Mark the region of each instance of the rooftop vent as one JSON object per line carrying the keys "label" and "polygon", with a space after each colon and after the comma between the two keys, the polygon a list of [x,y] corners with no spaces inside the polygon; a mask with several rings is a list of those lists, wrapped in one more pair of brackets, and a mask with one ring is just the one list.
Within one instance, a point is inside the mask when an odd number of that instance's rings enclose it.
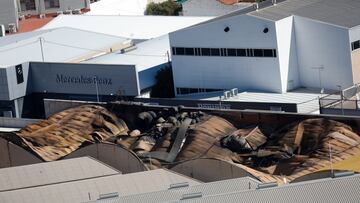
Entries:
{"label": "rooftop vent", "polygon": [[170,189],[174,189],[178,188],[189,187],[189,183],[187,182],[181,182],[183,183],[178,183],[170,184],[169,190]]}
{"label": "rooftop vent", "polygon": [[72,14],[82,14],[81,10],[79,9],[74,9],[72,12]]}
{"label": "rooftop vent", "polygon": [[275,5],[277,4],[277,0],[272,0],[272,4]]}
{"label": "rooftop vent", "polygon": [[44,14],[39,14],[39,18],[42,19],[43,19],[47,16]]}
{"label": "rooftop vent", "polygon": [[125,48],[124,48],[120,50],[120,53],[123,54],[136,49],[138,48],[135,46],[130,46]]}
{"label": "rooftop vent", "polygon": [[202,193],[200,192],[196,192],[198,193],[193,193],[185,194],[182,196],[180,200],[184,200],[197,198],[201,198],[202,197]]}
{"label": "rooftop vent", "polygon": [[257,12],[259,9],[259,3],[255,3],[254,6],[254,8]]}
{"label": "rooftop vent", "polygon": [[62,13],[65,15],[71,15],[72,14],[72,10],[67,10]]}
{"label": "rooftop vent", "polygon": [[16,33],[17,31],[16,25],[14,23],[10,23],[9,25],[8,23],[8,28],[10,33]]}
{"label": "rooftop vent", "polygon": [[238,95],[238,88],[234,88],[230,90],[232,98],[233,97]]}
{"label": "rooftop vent", "polygon": [[258,184],[257,189],[262,189],[276,187],[279,185],[275,182],[270,182],[268,183],[264,183]]}
{"label": "rooftop vent", "polygon": [[111,198],[115,198],[119,197],[119,193],[118,192],[114,192],[114,193],[101,194],[99,195],[99,199],[97,200],[107,199]]}
{"label": "rooftop vent", "polygon": [[337,172],[333,174],[333,178],[345,177],[354,175],[355,174],[354,171],[345,171],[341,172]]}
{"label": "rooftop vent", "polygon": [[6,32],[5,30],[5,26],[1,24],[0,27],[0,37],[4,37]]}
{"label": "rooftop vent", "polygon": [[229,91],[225,91],[224,94],[224,99],[227,99],[231,97],[231,92]]}
{"label": "rooftop vent", "polygon": [[19,15],[19,20],[23,21],[24,19],[25,21],[25,15]]}

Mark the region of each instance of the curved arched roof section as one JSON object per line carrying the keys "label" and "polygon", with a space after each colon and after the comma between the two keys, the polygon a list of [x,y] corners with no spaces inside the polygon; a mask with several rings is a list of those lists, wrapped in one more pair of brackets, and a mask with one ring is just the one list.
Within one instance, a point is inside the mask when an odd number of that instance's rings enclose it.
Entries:
{"label": "curved arched roof section", "polygon": [[4,168],[9,167],[26,165],[30,164],[34,164],[43,162],[42,160],[23,148],[12,143],[5,139],[0,137],[0,168]]}
{"label": "curved arched roof section", "polygon": [[281,181],[281,179],[255,170],[240,164],[237,164],[222,160],[210,158],[198,158],[200,159],[195,159],[180,163],[170,168],[171,170],[196,179],[205,182],[210,182],[236,178],[247,177],[251,177],[261,181],[262,182],[268,182]]}

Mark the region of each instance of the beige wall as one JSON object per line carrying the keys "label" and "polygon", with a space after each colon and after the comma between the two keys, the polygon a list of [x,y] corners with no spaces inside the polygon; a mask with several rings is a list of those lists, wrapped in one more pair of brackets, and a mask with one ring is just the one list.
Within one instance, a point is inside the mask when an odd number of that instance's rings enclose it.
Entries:
{"label": "beige wall", "polygon": [[353,82],[354,84],[359,83],[360,83],[360,49],[359,49],[352,51],[352,55],[351,53],[352,59],[352,64],[353,78]]}

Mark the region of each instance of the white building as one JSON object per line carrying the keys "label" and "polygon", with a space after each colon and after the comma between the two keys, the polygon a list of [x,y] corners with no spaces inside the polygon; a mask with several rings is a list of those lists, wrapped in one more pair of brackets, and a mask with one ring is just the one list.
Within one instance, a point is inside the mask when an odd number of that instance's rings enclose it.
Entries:
{"label": "white building", "polygon": [[242,90],[250,90],[283,93],[299,87],[312,87],[336,90],[350,86],[355,83],[360,82],[360,51],[359,47],[360,33],[360,1],[346,0],[293,0],[279,1],[273,6],[270,1],[260,4],[258,10],[254,9],[245,11],[241,10],[174,32],[170,34],[170,44],[172,48],[172,61],[175,87],[177,95],[235,88]]}
{"label": "white building", "polygon": [[240,9],[243,9],[252,5],[252,3],[245,3],[241,2],[241,3],[226,4],[220,0],[187,0],[182,3],[183,12],[182,10],[182,12],[184,16],[221,16]]}
{"label": "white building", "polygon": [[9,30],[9,24],[14,24],[16,29],[18,29],[19,25],[18,21],[21,16],[26,17],[24,16],[30,15],[53,14],[59,11],[72,11],[76,9],[90,9],[90,0],[0,0],[0,24],[5,26],[6,30]]}

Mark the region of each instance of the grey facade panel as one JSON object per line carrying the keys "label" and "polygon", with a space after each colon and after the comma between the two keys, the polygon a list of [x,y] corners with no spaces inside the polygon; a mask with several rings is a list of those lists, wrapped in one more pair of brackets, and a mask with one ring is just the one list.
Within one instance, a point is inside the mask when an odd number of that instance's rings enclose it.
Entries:
{"label": "grey facade panel", "polygon": [[5,25],[5,29],[7,30],[8,28],[8,24],[13,23],[17,26],[16,27],[18,26],[18,19],[17,4],[16,6],[15,0],[1,0],[0,3],[0,26],[1,24]]}
{"label": "grey facade panel", "polygon": [[31,63],[31,92],[61,93],[64,94],[80,94],[97,95],[97,91],[99,95],[118,95],[135,96],[139,94],[136,68],[132,65],[110,65],[88,64],[48,63]]}
{"label": "grey facade panel", "polygon": [[7,77],[6,70],[5,68],[0,68],[0,100],[9,100],[9,94],[8,81]]}

